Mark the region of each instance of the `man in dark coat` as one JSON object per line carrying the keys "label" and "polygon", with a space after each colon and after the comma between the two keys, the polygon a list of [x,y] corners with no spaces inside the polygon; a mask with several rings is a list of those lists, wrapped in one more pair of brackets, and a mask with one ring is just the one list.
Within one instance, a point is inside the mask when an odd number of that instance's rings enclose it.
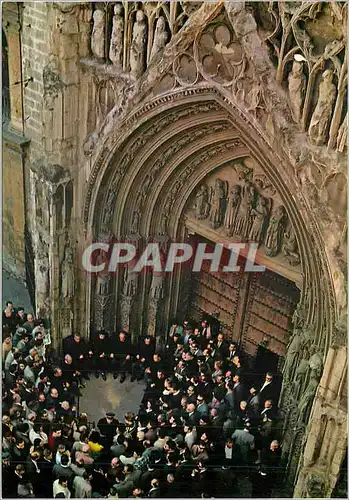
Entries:
{"label": "man in dark coat", "polygon": [[112,370],[114,379],[116,379],[120,373],[121,376],[120,383],[124,382],[126,378],[126,373],[131,373],[132,369],[133,348],[130,336],[127,332],[121,331],[118,335],[114,335],[110,341],[109,354],[111,361]]}
{"label": "man in dark coat", "polygon": [[110,344],[106,333],[103,329],[98,332],[97,338],[94,343],[93,355],[96,373],[96,377],[97,379],[101,373],[103,380],[106,380],[107,365],[108,363]]}
{"label": "man in dark coat", "polygon": [[107,446],[111,446],[112,442],[113,442],[113,438],[116,434],[116,430],[118,426],[119,422],[115,417],[115,413],[111,412],[106,412],[106,416],[98,421],[97,427],[101,434],[104,438]]}
{"label": "man in dark coat", "polygon": [[80,333],[75,333],[63,339],[63,347],[64,355],[69,354],[73,360],[73,364],[86,380],[89,380],[88,369],[89,371],[88,346],[86,342],[81,336]]}
{"label": "man in dark coat", "polygon": [[140,338],[139,344],[135,350],[134,360],[132,366],[132,376],[131,381],[135,380],[135,379],[139,380],[143,378],[145,369],[147,365],[151,362],[153,355],[155,351],[155,344],[154,339],[150,336],[145,336],[144,338]]}
{"label": "man in dark coat", "polygon": [[264,409],[264,405],[265,401],[270,399],[275,402],[277,403],[278,397],[278,388],[276,384],[273,379],[273,375],[270,373],[266,373],[265,379],[259,391],[259,397],[260,407]]}

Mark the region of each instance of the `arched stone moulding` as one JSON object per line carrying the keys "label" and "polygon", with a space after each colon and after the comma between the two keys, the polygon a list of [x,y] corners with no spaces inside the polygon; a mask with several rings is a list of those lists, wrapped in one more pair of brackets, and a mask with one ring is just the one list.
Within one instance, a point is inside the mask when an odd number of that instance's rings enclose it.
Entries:
{"label": "arched stone moulding", "polygon": [[[138,106],[131,115],[115,127],[115,131],[106,138],[97,155],[89,181],[83,216],[87,239],[90,241],[100,233],[94,207],[104,202],[100,197],[101,186],[112,163],[114,172],[122,160],[122,152],[130,149],[130,141],[142,137],[146,126],[169,114],[181,109],[212,103],[216,104],[217,121],[221,121],[224,116],[232,125],[232,129],[241,139],[246,149],[240,151],[237,155],[253,157],[276,188],[294,228],[301,256],[303,281],[302,286],[302,300],[307,310],[307,323],[314,325],[318,342],[326,352],[330,341],[331,327],[335,317],[335,300],[331,278],[320,231],[302,194],[294,181],[294,171],[286,157],[272,150],[267,137],[256,125],[255,121],[229,102],[228,98],[216,89],[205,86],[176,91],[154,98],[145,104]],[[135,156],[132,163],[122,166],[127,173],[127,182],[122,181],[122,189],[118,188],[119,196],[111,233],[120,237],[131,228],[124,225],[127,200],[131,200],[137,189],[131,180],[140,177],[144,180],[149,168],[146,155],[154,156],[154,151],[161,146],[158,136],[154,139],[149,138],[143,141],[147,149],[141,151],[141,160]],[[212,163],[206,170],[195,172],[178,194],[178,201],[171,218],[178,221],[171,229],[171,237],[175,239],[181,230],[180,224],[183,208],[190,195],[203,177],[223,163],[221,158],[217,159],[217,164]],[[164,190],[169,189],[166,178],[162,177],[162,183],[154,182],[154,190],[147,194],[147,199],[152,201],[152,205],[147,212],[142,214],[142,236],[149,239],[152,228],[157,225],[155,210],[159,203],[158,198],[162,185]],[[187,127],[181,121],[180,128],[175,123],[171,129],[174,137],[181,132],[185,135]],[[196,124],[206,123],[205,113],[202,109],[196,116]],[[236,157],[233,152],[228,153],[225,162]],[[229,129],[223,133],[227,134],[223,142],[229,140]],[[173,167],[173,171],[181,165],[180,160],[178,165]],[[204,141],[200,149],[205,150]],[[183,152],[183,158],[187,157],[187,152]],[[169,140],[168,134],[162,141]]]}

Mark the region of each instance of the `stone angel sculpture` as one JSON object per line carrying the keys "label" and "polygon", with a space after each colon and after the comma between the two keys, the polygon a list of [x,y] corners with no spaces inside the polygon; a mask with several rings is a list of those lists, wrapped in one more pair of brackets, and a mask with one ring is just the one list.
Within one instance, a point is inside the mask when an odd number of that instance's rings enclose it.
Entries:
{"label": "stone angel sculpture", "polygon": [[229,187],[228,182],[221,179],[216,179],[214,187],[211,187],[211,205],[210,220],[211,226],[215,229],[219,227],[223,224],[226,207],[227,196]]}

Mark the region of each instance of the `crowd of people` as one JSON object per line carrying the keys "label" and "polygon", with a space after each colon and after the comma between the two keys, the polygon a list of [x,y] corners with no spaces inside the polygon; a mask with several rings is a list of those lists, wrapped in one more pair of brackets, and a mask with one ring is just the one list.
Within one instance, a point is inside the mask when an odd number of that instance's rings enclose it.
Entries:
{"label": "crowd of people", "polygon": [[[145,336],[135,340],[126,330],[109,335],[104,331],[98,331],[88,340],[76,332],[64,339],[60,357],[53,352],[45,323],[8,301],[3,312],[2,471],[2,494],[4,498],[90,498],[94,497],[123,498],[167,498],[268,497],[283,481],[278,410],[279,389],[273,373],[251,374],[237,344],[228,340],[205,320],[198,324],[174,321],[169,330],[166,346],[162,352],[157,351],[154,338]],[[125,415],[117,415],[112,410],[97,422],[91,422],[87,414],[79,411],[78,401],[90,376],[106,378],[112,372],[116,391],[123,390],[121,385],[129,375],[132,381],[143,380],[144,393],[138,413],[129,412]]]}

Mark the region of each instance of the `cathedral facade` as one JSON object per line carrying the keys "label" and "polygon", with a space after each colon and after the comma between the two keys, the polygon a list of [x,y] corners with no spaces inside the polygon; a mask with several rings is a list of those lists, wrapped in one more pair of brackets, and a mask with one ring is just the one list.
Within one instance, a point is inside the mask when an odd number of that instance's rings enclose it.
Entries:
{"label": "cathedral facade", "polygon": [[[218,318],[224,335],[237,341],[252,358],[268,352],[268,361],[284,373],[281,400],[285,433],[282,442],[291,494],[297,497],[332,496],[340,481],[347,445],[346,203],[347,105],[347,7],[344,3],[290,2],[126,2],[102,2],[4,3],[3,10],[3,106],[7,116],[3,119],[4,221],[4,261],[11,270],[26,278],[38,315],[49,317],[55,347],[74,329],[87,337],[92,329],[128,328],[136,334],[146,332],[156,336],[159,347],[164,344],[166,328],[173,317]],[[122,271],[91,276],[81,265],[85,248],[95,242],[128,241],[141,250],[152,240],[165,247],[172,241],[192,243],[251,242],[257,244],[256,262],[266,267],[266,273],[210,273],[206,266],[197,274],[184,267],[172,273],[158,272],[136,275]]]}

